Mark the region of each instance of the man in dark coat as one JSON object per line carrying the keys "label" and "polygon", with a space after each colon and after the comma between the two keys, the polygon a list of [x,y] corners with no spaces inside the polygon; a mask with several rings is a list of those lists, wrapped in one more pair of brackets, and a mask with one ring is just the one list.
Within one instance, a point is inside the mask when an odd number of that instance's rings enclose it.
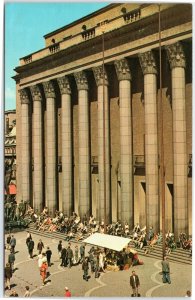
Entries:
{"label": "man in dark coat", "polygon": [[86,257],[83,262],[82,264],[82,268],[84,272],[83,277],[84,280],[88,281],[88,272],[89,268],[88,257]]}
{"label": "man in dark coat", "polygon": [[44,245],[41,239],[40,239],[37,245],[37,249],[39,252],[40,255],[42,252],[43,247],[44,249]]}
{"label": "man in dark coat", "polygon": [[161,263],[162,267],[163,281],[163,283],[169,282],[167,283],[171,284],[170,275],[170,268],[168,260],[167,262],[167,258],[165,255],[164,258]]}
{"label": "man in dark coat", "polygon": [[11,250],[9,255],[8,256],[8,262],[10,265],[13,273],[14,269],[15,255],[13,251]]}
{"label": "man in dark coat", "polygon": [[13,234],[10,241],[11,250],[14,252],[15,252],[16,240],[16,239]]}
{"label": "man in dark coat", "polygon": [[52,252],[49,247],[47,247],[46,254],[48,266],[51,266],[51,258]]}
{"label": "man in dark coat", "polygon": [[81,263],[82,263],[85,256],[85,246],[83,245],[80,246],[80,251]]}
{"label": "man in dark coat", "polygon": [[58,248],[57,246],[59,257],[61,258],[62,245],[62,241],[60,240],[58,244]]}
{"label": "man in dark coat", "polygon": [[10,247],[11,235],[9,234],[7,237],[6,241],[7,243],[7,248],[9,251]]}
{"label": "man in dark coat", "polygon": [[132,271],[132,275],[130,277],[130,285],[132,288],[134,298],[135,297],[139,296],[138,295],[138,289],[140,285],[140,283],[138,275],[136,275],[135,271]]}
{"label": "man in dark coat", "polygon": [[33,257],[34,243],[35,242],[31,239],[28,244],[28,249],[30,258],[32,259]]}
{"label": "man in dark coat", "polygon": [[72,266],[73,252],[70,246],[70,244],[67,249],[67,259],[68,267],[71,268]]}
{"label": "man in dark coat", "polygon": [[63,247],[61,253],[61,257],[62,261],[61,262],[61,266],[66,267],[67,265],[67,261],[66,263],[67,257],[67,251],[65,247]]}
{"label": "man in dark coat", "polygon": [[12,271],[11,267],[9,263],[7,263],[4,271],[5,279],[5,284],[6,284],[5,288],[8,288],[10,290],[11,288],[10,284],[10,280],[12,276]]}

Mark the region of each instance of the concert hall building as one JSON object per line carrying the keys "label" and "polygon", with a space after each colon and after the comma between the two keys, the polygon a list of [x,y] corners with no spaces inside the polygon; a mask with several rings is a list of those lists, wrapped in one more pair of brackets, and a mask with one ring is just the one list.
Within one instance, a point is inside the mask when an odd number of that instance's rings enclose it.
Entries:
{"label": "concert hall building", "polygon": [[[104,209],[106,208],[106,223],[119,221],[130,223],[130,229],[136,223],[154,227],[155,231],[162,230],[162,198],[165,199],[165,229],[174,232],[177,237],[180,232],[192,234],[192,48],[192,4],[162,4],[116,3],[107,6],[85,17],[45,35],[45,48],[21,58],[15,74],[17,97],[17,200],[30,201],[35,211],[40,212],[45,205],[52,216],[58,209],[69,215],[74,211],[81,216],[92,214],[100,221],[104,218]],[[162,190],[163,177],[165,182]]]}

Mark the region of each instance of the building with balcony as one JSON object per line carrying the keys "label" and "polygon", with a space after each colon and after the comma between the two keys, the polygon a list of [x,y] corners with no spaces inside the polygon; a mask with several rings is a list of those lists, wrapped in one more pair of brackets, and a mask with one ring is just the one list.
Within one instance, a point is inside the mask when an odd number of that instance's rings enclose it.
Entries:
{"label": "building with balcony", "polygon": [[[46,204],[52,216],[57,208],[69,215],[75,210],[82,217],[86,214],[92,214],[99,220],[104,219],[104,209],[106,200],[106,222],[127,221],[131,228],[137,221],[142,226],[153,226],[156,232],[162,228],[161,157],[164,151],[165,195],[165,218],[166,230],[174,231],[176,236],[181,232],[191,233],[192,213],[192,172],[189,172],[192,150],[192,4],[160,4],[160,13],[158,4],[122,3],[109,5],[89,15],[44,36],[46,47],[20,59],[20,65],[15,68],[15,76],[17,96],[17,194],[18,200],[29,200],[34,208],[39,212]],[[163,147],[160,143],[163,131]]]}

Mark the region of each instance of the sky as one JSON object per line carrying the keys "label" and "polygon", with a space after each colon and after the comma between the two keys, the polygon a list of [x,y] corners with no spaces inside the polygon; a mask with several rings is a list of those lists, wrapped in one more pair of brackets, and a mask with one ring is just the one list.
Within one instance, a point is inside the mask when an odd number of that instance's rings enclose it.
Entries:
{"label": "sky", "polygon": [[19,66],[19,59],[24,56],[28,55],[45,47],[45,41],[43,37],[44,35],[83,17],[109,4],[110,3],[104,1],[90,2],[51,2],[45,3],[33,2],[5,2],[4,9],[4,19],[5,17],[4,26],[4,64],[5,72],[4,83],[5,87],[4,91],[5,105],[5,110],[16,109],[15,81],[11,77],[15,75],[14,67]]}

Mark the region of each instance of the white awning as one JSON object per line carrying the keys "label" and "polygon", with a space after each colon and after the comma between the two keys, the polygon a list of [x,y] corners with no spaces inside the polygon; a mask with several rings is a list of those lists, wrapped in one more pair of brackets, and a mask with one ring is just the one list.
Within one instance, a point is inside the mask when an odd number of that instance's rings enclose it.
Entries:
{"label": "white awning", "polygon": [[106,234],[99,233],[95,233],[93,234],[81,242],[85,243],[90,244],[101,247],[111,249],[117,251],[122,251],[128,244],[131,240],[132,239],[120,237]]}

